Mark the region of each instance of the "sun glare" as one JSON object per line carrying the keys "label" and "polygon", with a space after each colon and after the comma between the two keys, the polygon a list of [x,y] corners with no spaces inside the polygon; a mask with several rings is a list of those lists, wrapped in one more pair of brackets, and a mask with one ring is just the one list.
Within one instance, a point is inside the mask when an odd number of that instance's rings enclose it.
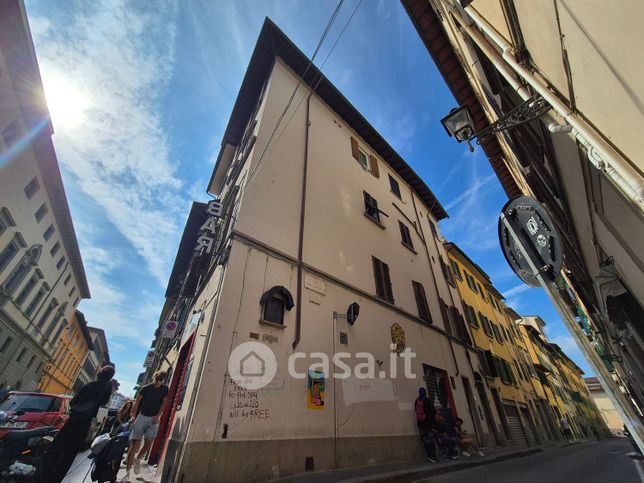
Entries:
{"label": "sun glare", "polygon": [[82,90],[69,81],[61,77],[51,77],[45,84],[45,92],[48,106],[54,127],[67,128],[74,128],[80,125],[84,118],[86,111],[89,106],[89,98]]}

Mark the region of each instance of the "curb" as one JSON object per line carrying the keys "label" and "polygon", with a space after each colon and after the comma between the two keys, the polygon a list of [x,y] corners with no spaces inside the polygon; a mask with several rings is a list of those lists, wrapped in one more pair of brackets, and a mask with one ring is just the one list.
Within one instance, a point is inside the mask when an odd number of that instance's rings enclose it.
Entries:
{"label": "curb", "polygon": [[409,483],[422,478],[460,471],[490,464],[527,456],[545,451],[540,448],[533,448],[520,451],[500,455],[486,459],[471,461],[465,461],[450,465],[410,470],[403,470],[387,473],[341,480],[342,483]]}

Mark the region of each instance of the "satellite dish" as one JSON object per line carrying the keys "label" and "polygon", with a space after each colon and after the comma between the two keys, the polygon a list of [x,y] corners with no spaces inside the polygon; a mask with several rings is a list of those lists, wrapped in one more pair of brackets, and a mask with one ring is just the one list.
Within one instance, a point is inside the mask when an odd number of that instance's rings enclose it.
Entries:
{"label": "satellite dish", "polygon": [[[544,281],[555,282],[560,272],[563,260],[563,255],[560,236],[547,210],[533,198],[525,196],[512,198],[503,208],[499,220],[498,228],[500,243],[506,260],[516,275],[533,288],[541,286],[537,275],[541,275]],[[528,255],[530,260],[526,259],[524,253]],[[537,270],[532,269],[530,262]],[[511,230],[516,236],[512,235]]]}
{"label": "satellite dish", "polygon": [[347,311],[347,320],[350,325],[353,325],[357,319],[359,314],[360,307],[358,303],[354,302],[349,307]]}

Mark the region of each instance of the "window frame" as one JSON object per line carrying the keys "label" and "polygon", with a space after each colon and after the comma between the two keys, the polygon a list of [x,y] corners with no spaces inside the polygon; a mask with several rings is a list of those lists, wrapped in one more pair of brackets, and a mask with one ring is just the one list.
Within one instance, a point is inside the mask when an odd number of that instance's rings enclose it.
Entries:
{"label": "window frame", "polygon": [[34,216],[37,222],[40,223],[45,217],[48,214],[49,210],[47,206],[46,202],[43,202],[34,214]]}
{"label": "window frame", "polygon": [[431,324],[433,323],[425,291],[422,283],[412,280],[412,287],[414,292],[419,318]]}
{"label": "window frame", "polygon": [[40,190],[41,186],[39,181],[37,177],[34,177],[24,188],[23,190],[27,199],[31,200]]}
{"label": "window frame", "polygon": [[376,296],[393,304],[394,300],[392,284],[388,265],[374,256],[372,256],[372,262],[374,273],[374,279],[376,291]]}
{"label": "window frame", "polygon": [[450,259],[450,265],[452,268],[452,272],[457,279],[461,281],[463,281],[463,276],[457,261]]}
{"label": "window frame", "polygon": [[5,231],[12,227],[16,226],[15,222],[8,208],[2,207],[0,210],[0,236],[4,234]]}
{"label": "window frame", "polygon": [[43,239],[48,242],[56,231],[56,229],[52,222],[43,233]]}
{"label": "window frame", "polygon": [[60,241],[57,240],[54,244],[50,250],[50,255],[53,257],[57,254],[61,246]]}
{"label": "window frame", "polygon": [[[381,225],[380,214],[381,212],[378,206],[377,200],[367,192],[363,190],[364,213],[368,218],[377,223]],[[375,215],[370,214],[370,211],[374,211]]]}
{"label": "window frame", "polygon": [[414,248],[410,230],[402,221],[398,220],[401,237],[401,243],[414,252]]}
{"label": "window frame", "polygon": [[402,197],[400,189],[400,186],[397,180],[389,174],[388,175],[390,187],[390,190],[398,199],[402,201]]}

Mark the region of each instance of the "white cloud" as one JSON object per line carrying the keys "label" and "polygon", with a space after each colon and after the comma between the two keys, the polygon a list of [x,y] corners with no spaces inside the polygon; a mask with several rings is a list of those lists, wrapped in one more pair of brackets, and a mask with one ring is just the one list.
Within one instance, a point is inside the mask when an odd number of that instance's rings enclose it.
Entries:
{"label": "white cloud", "polygon": [[[59,160],[76,178],[78,186],[102,208],[106,217],[131,244],[146,263],[149,270],[161,284],[165,283],[179,232],[177,221],[185,204],[181,181],[175,176],[176,164],[170,159],[167,139],[161,123],[161,100],[172,74],[177,8],[172,2],[156,2],[146,10],[145,5],[124,0],[106,0],[92,3],[92,8],[77,10],[73,16],[65,16],[65,25],[39,18],[31,18],[38,58],[46,92],[51,96],[48,86],[62,78],[69,89],[76,90],[88,99],[82,122],[78,127],[70,127],[52,117],[56,133],[54,138]],[[149,243],[152,236],[165,241],[161,244]]]}
{"label": "white cloud", "polygon": [[567,335],[559,335],[551,338],[550,341],[560,347],[566,355],[572,358],[574,356],[578,358],[582,358],[583,357],[578,345],[575,341],[572,336],[565,334]]}
{"label": "white cloud", "polygon": [[503,292],[503,296],[507,298],[510,298],[518,295],[525,292],[531,288],[533,288],[524,283],[522,283]]}
{"label": "white cloud", "polygon": [[468,205],[472,204],[472,201],[476,200],[479,193],[484,187],[496,178],[496,175],[493,174],[481,179],[475,179],[474,183],[465,191],[455,198],[453,199],[444,206],[445,209],[448,210],[464,202]]}

